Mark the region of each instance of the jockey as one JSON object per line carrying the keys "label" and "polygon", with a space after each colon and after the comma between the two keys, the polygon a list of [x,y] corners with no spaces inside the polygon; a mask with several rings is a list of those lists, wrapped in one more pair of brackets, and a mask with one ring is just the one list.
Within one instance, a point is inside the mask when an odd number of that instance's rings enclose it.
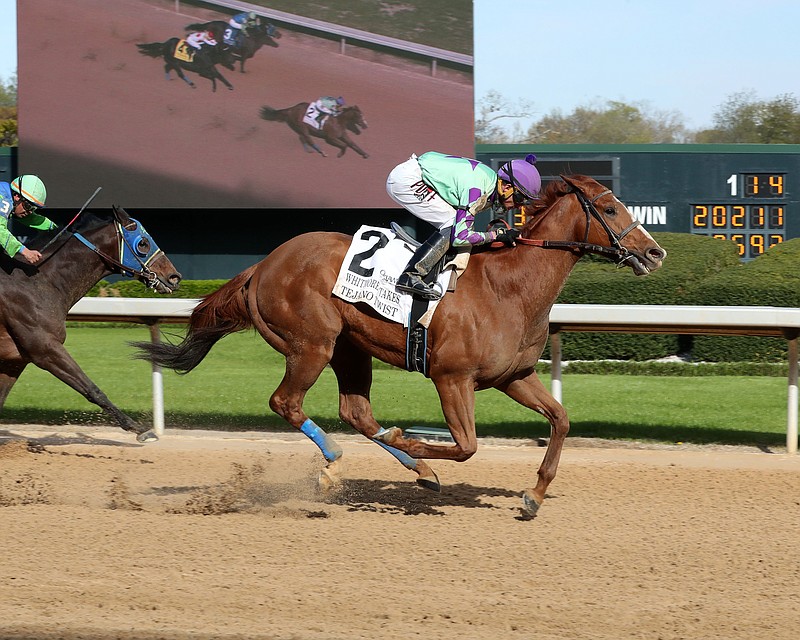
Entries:
{"label": "jockey", "polygon": [[12,215],[26,226],[36,229],[48,231],[56,228],[56,224],[36,211],[44,207],[46,198],[46,188],[41,179],[34,175],[22,175],[9,183],[0,181],[0,246],[11,258],[19,254],[27,263],[34,264],[40,260],[42,256],[40,252],[26,248],[8,229],[8,219]]}
{"label": "jockey", "polygon": [[534,164],[535,156],[531,153],[524,159],[517,159],[504,163],[496,173],[488,166],[473,159],[427,151],[420,156],[413,155],[390,172],[386,185],[388,195],[415,216],[433,225],[438,230],[418,248],[396,283],[396,288],[405,293],[416,294],[428,300],[441,299],[441,292],[425,283],[423,279],[452,246],[476,246],[498,240],[513,246],[519,232],[513,229],[502,228],[485,232],[474,231],[474,215],[490,206],[499,211],[508,211],[534,199],[541,188],[541,178]]}
{"label": "jockey", "polygon": [[243,12],[233,16],[229,21],[230,27],[236,30],[234,33],[240,33],[243,35],[248,35],[248,29],[252,29],[261,25],[260,18],[255,12]]}
{"label": "jockey", "polygon": [[342,109],[345,104],[345,101],[343,97],[334,98],[330,96],[322,96],[312,103],[311,106],[315,108],[317,113],[316,119],[321,129],[321,127],[326,116],[336,116],[340,115]]}
{"label": "jockey", "polygon": [[212,47],[218,45],[214,35],[211,31],[199,31],[197,32],[193,32],[188,35],[185,40],[189,45],[198,50],[205,45]]}

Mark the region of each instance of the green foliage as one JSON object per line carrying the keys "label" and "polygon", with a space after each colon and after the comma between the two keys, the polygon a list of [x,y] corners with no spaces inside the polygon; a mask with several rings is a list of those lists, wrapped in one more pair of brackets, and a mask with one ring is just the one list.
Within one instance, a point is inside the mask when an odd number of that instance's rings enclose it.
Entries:
{"label": "green foliage", "polygon": [[[14,118],[16,118],[17,96],[17,77],[15,73],[9,80],[0,79],[0,108],[5,108],[6,109],[13,108],[14,114]],[[6,115],[2,115],[2,110],[0,109],[0,117],[6,118],[10,116]]]}
{"label": "green foliage", "polygon": [[758,100],[752,92],[741,92],[730,95],[714,115],[714,129],[698,133],[697,142],[704,143],[751,143],[774,144],[793,144],[800,143],[800,100],[792,94],[780,95],[770,100]]}
{"label": "green foliage", "polygon": [[[125,279],[113,283],[102,280],[87,293],[87,297],[119,297],[142,298],[156,298],[163,297],[163,295],[145,287],[142,283],[136,280]],[[199,298],[214,292],[224,284],[227,280],[186,280],[182,281],[179,289],[169,296],[175,298]]]}

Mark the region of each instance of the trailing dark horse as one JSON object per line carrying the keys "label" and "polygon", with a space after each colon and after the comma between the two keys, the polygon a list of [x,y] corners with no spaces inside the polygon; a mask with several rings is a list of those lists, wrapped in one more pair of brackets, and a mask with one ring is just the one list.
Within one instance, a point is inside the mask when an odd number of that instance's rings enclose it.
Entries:
{"label": "trailing dark horse", "polygon": [[337,157],[341,157],[349,147],[364,158],[369,158],[368,154],[351,140],[347,131],[360,135],[362,129],[367,129],[367,122],[358,106],[344,107],[339,115],[326,117],[321,130],[304,122],[304,117],[309,106],[309,102],[304,102],[285,109],[274,109],[268,106],[263,106],[260,111],[261,118],[270,121],[284,122],[299,135],[302,145],[307,152],[315,151],[324,157],[328,157],[312,140],[312,136],[322,138],[329,144],[339,149]]}
{"label": "trailing dark horse", "polygon": [[[549,312],[573,267],[584,253],[599,253],[643,276],[660,267],[666,253],[610,191],[588,176],[566,176],[547,185],[537,205],[531,208],[516,247],[480,248],[473,253],[455,291],[442,298],[430,323],[428,349],[429,375],[438,392],[444,416],[455,445],[445,446],[405,437],[400,428],[383,429],[374,418],[369,400],[373,357],[403,369],[406,355],[406,331],[401,323],[390,322],[365,305],[348,303],[331,294],[352,237],[342,234],[316,232],[295,237],[203,299],[193,311],[186,337],[179,345],[139,343],[141,357],[184,373],[198,365],[216,342],[227,334],[253,327],[286,358],[286,374],[269,401],[271,409],[318,444],[328,463],[320,478],[323,485],[336,479],[341,449],[303,410],[303,398],[329,363],[339,383],[339,417],[390,452],[418,475],[417,482],[438,491],[439,480],[423,458],[463,461],[473,456],[477,447],[474,407],[475,391],[495,387],[519,403],[543,415],[551,424],[551,437],[539,470],[537,486],[523,492],[523,511],[528,517],[535,515],[555,474],[569,423],[566,412],[540,381],[534,369],[548,338]],[[374,235],[377,245],[388,238]]]}
{"label": "trailing dark horse", "polygon": [[254,56],[257,51],[263,46],[276,47],[280,46],[277,40],[281,38],[281,33],[273,24],[268,23],[246,29],[248,34],[235,33],[234,29],[225,21],[213,21],[205,23],[195,23],[185,26],[186,31],[211,31],[219,45],[228,47],[233,59],[240,61],[240,72],[244,73],[245,62]]}
{"label": "trailing dark horse", "polygon": [[50,237],[47,248],[42,248],[43,258],[37,265],[28,265],[2,254],[0,261],[0,299],[4,300],[0,308],[0,409],[4,403],[13,385],[29,363],[49,372],[99,407],[125,430],[137,433],[137,439],[142,442],[158,438],[148,427],[140,425],[115,406],[81,369],[63,346],[66,336],[66,319],[70,308],[102,278],[113,273],[137,278],[160,293],[170,293],[178,287],[181,277],[171,262],[141,225],[120,208],[115,208],[113,215],[99,216],[85,212],[73,229]]}
{"label": "trailing dark horse", "polygon": [[190,71],[210,80],[212,84],[212,91],[216,91],[216,79],[220,80],[229,90],[233,90],[231,83],[225,79],[216,67],[218,63],[233,70],[233,64],[227,52],[219,46],[205,46],[198,50],[193,48],[180,38],[172,38],[166,42],[158,43],[136,44],[141,54],[156,58],[163,58],[166,78],[170,79],[170,71],[174,70],[179,77],[187,83],[190,87],[195,88],[195,84],[184,74],[183,70]]}

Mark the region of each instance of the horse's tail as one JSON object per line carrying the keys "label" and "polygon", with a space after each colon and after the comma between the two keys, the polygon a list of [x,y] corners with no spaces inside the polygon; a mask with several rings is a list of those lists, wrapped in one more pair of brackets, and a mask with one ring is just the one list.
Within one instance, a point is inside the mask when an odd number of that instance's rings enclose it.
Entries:
{"label": "horse's tail", "polygon": [[260,118],[270,121],[275,121],[286,122],[288,119],[287,109],[280,110],[274,109],[268,106],[262,106],[260,112]]}
{"label": "horse's tail", "polygon": [[152,57],[160,57],[163,55],[163,51],[164,43],[148,43],[146,44],[138,44],[136,45],[140,53]]}
{"label": "horse's tail", "polygon": [[252,327],[252,321],[247,308],[246,291],[257,265],[254,265],[233,278],[215,292],[203,297],[190,316],[188,331],[183,341],[176,345],[165,343],[139,342],[131,343],[139,351],[134,357],[186,374],[198,365],[220,339],[227,335]]}

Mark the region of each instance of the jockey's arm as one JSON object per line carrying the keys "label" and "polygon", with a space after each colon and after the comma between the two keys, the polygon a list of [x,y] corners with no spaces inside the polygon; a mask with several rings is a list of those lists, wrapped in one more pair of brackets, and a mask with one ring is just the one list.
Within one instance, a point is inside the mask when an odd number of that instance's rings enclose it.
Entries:
{"label": "jockey's arm", "polygon": [[452,234],[452,245],[456,247],[480,245],[491,242],[495,239],[494,231],[480,232],[474,229],[475,214],[487,207],[488,194],[484,194],[479,188],[471,187],[468,193],[469,204],[465,207],[457,207],[455,222]]}

